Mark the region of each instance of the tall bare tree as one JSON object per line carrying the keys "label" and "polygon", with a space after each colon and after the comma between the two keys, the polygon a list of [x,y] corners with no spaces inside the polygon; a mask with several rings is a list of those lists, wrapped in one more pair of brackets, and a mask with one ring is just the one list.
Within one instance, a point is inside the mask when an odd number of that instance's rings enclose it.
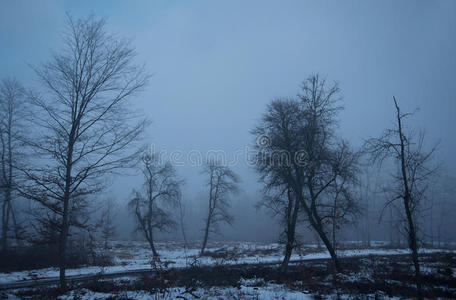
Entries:
{"label": "tall bare tree", "polygon": [[366,143],[365,148],[374,161],[381,163],[388,158],[392,159],[396,165],[398,170],[397,174],[393,177],[393,184],[389,191],[392,195],[392,199],[386,204],[390,204],[400,200],[405,214],[407,241],[412,254],[412,260],[415,271],[415,278],[417,289],[417,294],[419,298],[423,298],[418,251],[419,247],[417,222],[416,218],[419,211],[420,202],[422,202],[424,196],[431,176],[437,168],[430,166],[435,147],[429,151],[424,151],[424,135],[420,134],[417,141],[412,133],[407,133],[405,128],[404,121],[411,113],[402,113],[395,97],[393,97],[396,113],[396,127],[392,129],[387,129],[381,137],[369,139]]}
{"label": "tall bare tree", "polygon": [[31,95],[36,109],[33,122],[34,134],[33,139],[28,140],[28,145],[33,149],[36,159],[31,167],[22,169],[30,182],[20,191],[23,195],[36,201],[45,208],[57,216],[59,227],[60,285],[65,288],[66,249],[70,226],[76,219],[73,213],[80,200],[87,200],[95,193],[100,191],[105,185],[104,176],[119,169],[131,166],[138,154],[130,150],[130,146],[138,140],[146,125],[146,121],[142,119],[138,120],[138,115],[131,110],[131,99],[146,86],[148,78],[143,67],[134,64],[135,53],[129,42],[107,32],[104,21],[91,16],[87,19],[79,20],[67,19],[67,28],[63,36],[63,50],[55,53],[50,61],[42,66],[34,69],[43,86],[42,93]]}
{"label": "tall bare tree", "polygon": [[[289,186],[293,191],[293,196],[299,201],[299,205],[303,212],[303,217],[311,226],[325,245],[331,256],[336,270],[340,272],[340,265],[334,248],[328,236],[329,231],[324,222],[327,215],[327,208],[333,198],[329,196],[331,188],[341,178],[348,178],[351,169],[342,166],[347,157],[352,155],[352,151],[340,152],[337,146],[340,139],[334,134],[337,112],[342,108],[337,105],[339,89],[337,83],[328,86],[325,80],[316,75],[312,75],[303,83],[301,95],[296,99],[281,99],[272,101],[259,124],[253,131],[258,140],[265,139],[265,143],[257,143],[256,168],[267,187],[278,187]],[[347,160],[353,163],[356,160]]]}
{"label": "tall bare tree", "polygon": [[0,181],[3,199],[2,208],[2,250],[8,250],[8,236],[10,229],[10,224],[12,220],[14,234],[17,240],[19,237],[19,228],[15,212],[14,199],[17,193],[15,193],[17,177],[17,171],[15,168],[23,157],[20,145],[21,138],[21,134],[24,129],[22,120],[27,108],[25,104],[25,90],[17,80],[9,78],[2,80],[0,87],[0,159],[1,167]]}
{"label": "tall bare tree", "polygon": [[227,166],[222,165],[218,162],[214,161],[209,161],[203,170],[203,173],[208,177],[207,181],[207,185],[209,189],[208,204],[208,209],[207,216],[205,220],[204,235],[202,246],[200,254],[204,254],[210,232],[219,233],[219,229],[220,223],[225,223],[232,225],[234,218],[228,211],[230,206],[229,201],[229,196],[238,192],[238,184],[240,180],[239,176]]}
{"label": "tall bare tree", "polygon": [[133,195],[129,203],[129,207],[134,214],[138,225],[136,230],[141,231],[148,242],[155,258],[159,255],[154,244],[154,230],[163,231],[172,228],[178,224],[174,219],[176,217],[167,209],[171,208],[175,208],[180,205],[180,200],[181,196],[180,187],[183,182],[178,179],[175,169],[169,162],[161,166],[158,159],[152,154],[146,153],[142,158],[142,171],[144,178],[144,185],[142,191],[138,190],[133,191]]}

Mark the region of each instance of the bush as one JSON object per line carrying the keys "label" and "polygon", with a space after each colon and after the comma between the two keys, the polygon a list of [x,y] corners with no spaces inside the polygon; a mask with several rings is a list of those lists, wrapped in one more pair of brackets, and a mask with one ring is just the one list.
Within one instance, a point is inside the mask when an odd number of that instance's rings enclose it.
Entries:
{"label": "bush", "polygon": [[[5,251],[0,251],[0,272],[6,272],[27,270],[51,267],[58,267],[59,261],[58,248],[58,244],[46,244],[44,245],[34,245],[19,247]],[[72,241],[67,248],[67,267],[70,268],[78,267],[84,265],[101,265],[106,266],[112,263],[110,258],[102,253],[100,255],[82,243]]]}

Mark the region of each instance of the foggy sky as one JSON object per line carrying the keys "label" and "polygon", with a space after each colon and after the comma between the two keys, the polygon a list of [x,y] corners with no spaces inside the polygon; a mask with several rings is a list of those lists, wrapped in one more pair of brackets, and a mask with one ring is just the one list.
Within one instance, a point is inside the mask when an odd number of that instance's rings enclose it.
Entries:
{"label": "foggy sky", "polygon": [[[254,144],[254,140],[249,132],[264,112],[266,104],[276,97],[292,97],[298,93],[300,84],[308,75],[317,72],[340,83],[345,109],[340,115],[340,134],[359,147],[365,138],[378,135],[393,122],[394,114],[392,95],[396,96],[403,110],[410,111],[420,108],[409,124],[426,131],[429,146],[440,140],[438,155],[448,170],[454,170],[456,163],[453,153],[456,148],[454,129],[456,110],[456,1],[127,1],[1,1],[0,6],[0,77],[15,76],[27,87],[36,85],[34,74],[27,64],[38,65],[48,60],[52,52],[59,50],[66,12],[77,18],[93,15],[107,18],[107,29],[131,40],[138,54],[138,63],[145,63],[149,72],[154,74],[146,91],[135,100],[136,104],[153,122],[147,134],[156,149],[179,150],[185,154],[192,150],[224,150],[230,158],[235,151]],[[246,192],[236,199],[238,207],[252,206],[258,197],[260,186],[253,170],[241,162],[234,168],[243,179],[242,188]],[[189,201],[199,201],[205,191],[199,169],[186,165],[177,169],[186,182],[183,195]],[[136,177],[114,179],[117,185],[109,190],[124,202],[133,187],[140,185]]]}

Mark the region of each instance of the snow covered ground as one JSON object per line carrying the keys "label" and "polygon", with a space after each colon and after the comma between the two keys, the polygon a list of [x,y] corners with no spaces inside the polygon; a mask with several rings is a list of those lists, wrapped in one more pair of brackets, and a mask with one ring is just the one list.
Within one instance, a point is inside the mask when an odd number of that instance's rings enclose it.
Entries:
{"label": "snow covered ground", "polygon": [[[171,241],[157,243],[157,248],[160,254],[160,266],[170,268],[180,268],[192,265],[214,265],[252,263],[267,263],[281,261],[283,253],[283,247],[276,243],[234,242],[214,242],[209,245],[206,256],[199,257],[199,244],[191,244],[186,247],[181,243]],[[96,266],[87,266],[67,270],[67,275],[75,275],[109,273],[152,268],[153,260],[150,249],[147,243],[135,241],[113,241],[107,255],[112,257],[113,265],[104,267]],[[46,268],[42,269],[7,273],[0,273],[0,284],[25,280],[33,280],[58,277],[58,268]],[[405,254],[409,253],[407,249],[372,248],[372,249],[341,250],[337,253],[342,257],[346,256],[383,255]],[[315,245],[304,245],[294,251],[291,260],[307,260],[331,257],[327,251],[317,249]],[[429,249],[421,249],[422,253],[442,252],[449,250]]]}
{"label": "snow covered ground", "polygon": [[[197,289],[191,293],[201,299],[213,300],[228,299],[272,299],[295,300],[300,300],[315,299],[310,294],[297,291],[288,290],[284,285],[270,284],[259,287],[253,286],[246,284],[236,288],[216,287],[208,289]],[[94,299],[111,299],[114,297],[121,299],[135,299],[139,300],[146,299],[177,299],[181,296],[181,299],[197,299],[197,298],[185,292],[185,288],[173,288],[163,292],[152,293],[145,291],[127,291],[115,294],[95,292],[85,289],[72,291],[65,295],[60,296],[58,299],[64,300],[77,299],[91,300]]]}

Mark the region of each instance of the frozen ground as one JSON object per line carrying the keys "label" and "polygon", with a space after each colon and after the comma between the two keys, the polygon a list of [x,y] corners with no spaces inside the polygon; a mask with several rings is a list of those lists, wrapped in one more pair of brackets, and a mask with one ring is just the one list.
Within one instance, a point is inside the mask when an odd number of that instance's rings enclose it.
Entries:
{"label": "frozen ground", "polygon": [[[199,245],[195,244],[185,247],[180,243],[172,242],[157,243],[161,262],[154,262],[147,244],[141,242],[117,241],[112,243],[108,253],[114,264],[105,268],[90,266],[68,270],[68,275],[106,273],[128,270],[147,269],[158,266],[156,272],[111,278],[95,277],[88,281],[72,284],[71,290],[63,292],[57,286],[26,288],[11,290],[0,294],[0,299],[168,299],[290,299],[410,299],[416,296],[413,269],[410,265],[410,257],[396,254],[408,254],[407,249],[389,249],[379,244],[370,249],[339,250],[343,273],[333,273],[327,252],[319,249],[314,245],[304,245],[297,249],[292,259],[297,263],[291,264],[286,275],[278,271],[277,266],[267,262],[281,262],[283,247],[274,243],[220,242],[212,243],[205,256],[199,257]],[[423,286],[426,298],[437,298],[441,299],[456,298],[456,251],[432,249],[422,249],[420,259],[422,270]],[[5,283],[20,280],[49,278],[57,276],[57,269],[50,268],[38,270],[0,274],[1,282]]]}
{"label": "frozen ground", "polygon": [[[248,263],[264,263],[277,262],[282,259],[283,251],[282,246],[276,243],[232,242],[211,242],[204,257],[199,257],[199,244],[191,244],[186,247],[180,242],[157,242],[157,247],[160,254],[160,265],[169,268],[180,268],[195,265],[224,265]],[[124,271],[146,269],[151,268],[153,261],[150,249],[147,243],[135,241],[112,241],[107,254],[112,257],[113,265],[104,267],[96,266],[88,266],[67,270],[67,275],[76,275],[120,272]],[[0,284],[5,283],[26,280],[31,280],[58,277],[58,268],[47,268],[43,269],[5,273],[0,273]],[[340,250],[338,253],[340,257],[365,256],[370,254],[381,255],[408,254],[408,249],[387,249],[377,245],[375,248],[365,249]],[[327,251],[317,249],[316,245],[304,245],[294,250],[291,260],[307,260],[330,257]],[[422,249],[420,253],[429,253],[447,251],[436,249]]]}
{"label": "frozen ground", "polygon": [[173,288],[163,292],[131,291],[126,291],[118,294],[94,292],[90,290],[84,289],[73,291],[65,295],[60,296],[58,299],[64,300],[77,299],[85,300],[100,299],[111,299],[114,297],[120,299],[196,299],[220,300],[227,299],[272,299],[297,300],[314,299],[310,294],[291,290],[282,285],[270,284],[259,287],[253,285],[245,284],[234,288],[220,287],[215,287],[207,289],[197,289],[190,294],[183,288]]}

